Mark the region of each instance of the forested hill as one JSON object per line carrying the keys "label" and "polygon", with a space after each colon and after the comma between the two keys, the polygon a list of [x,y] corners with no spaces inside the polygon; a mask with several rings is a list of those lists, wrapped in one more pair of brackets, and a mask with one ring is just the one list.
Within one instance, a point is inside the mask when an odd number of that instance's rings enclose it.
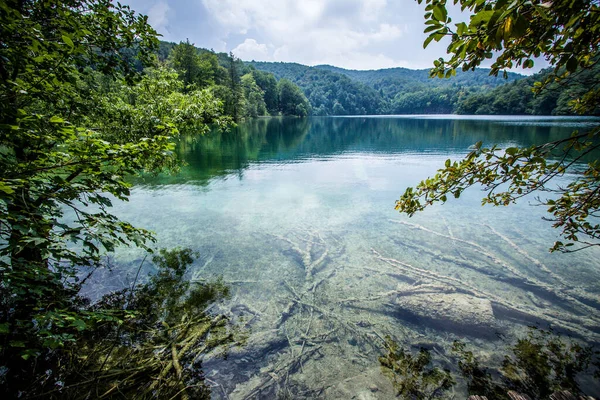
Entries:
{"label": "forested hill", "polygon": [[[271,73],[278,79],[285,78],[297,84],[303,91],[311,104],[314,115],[377,114],[425,114],[444,113],[497,115],[502,114],[525,115],[568,115],[573,113],[570,103],[589,85],[600,80],[600,65],[596,65],[561,84],[553,84],[536,96],[532,90],[534,82],[544,80],[550,71],[546,70],[529,77],[509,72],[507,79],[490,76],[488,68],[465,72],[459,71],[451,79],[430,79],[428,70],[415,70],[400,68],[362,71],[345,69],[327,65],[311,67],[294,63],[252,62],[246,63],[257,69]],[[600,115],[600,110],[594,110],[593,115]]]}
{"label": "forested hill", "polygon": [[287,79],[298,85],[303,91],[311,104],[313,115],[351,115],[382,114],[386,113],[385,103],[381,94],[373,88],[359,81],[340,73],[294,63],[249,62],[248,64],[257,69],[271,73],[278,79]]}
{"label": "forested hill", "polygon": [[329,65],[319,65],[314,67],[320,69],[342,74],[347,76],[352,79],[378,89],[386,82],[396,81],[397,82],[404,82],[408,84],[416,84],[420,83],[430,86],[458,85],[468,87],[479,86],[494,87],[523,78],[523,75],[515,73],[508,73],[507,79],[491,76],[489,74],[489,69],[478,68],[474,71],[464,72],[460,71],[451,79],[429,79],[429,69],[424,69],[414,70],[406,68],[393,68],[374,70],[350,70]]}
{"label": "forested hill", "polygon": [[414,70],[403,68],[397,68],[363,71],[351,70],[325,65],[311,67],[294,63],[253,62],[246,63],[260,70],[269,72],[279,79],[284,78],[296,83],[303,91],[311,104],[314,115],[377,114],[454,113],[460,100],[470,94],[488,91],[498,86],[523,78],[521,74],[509,73],[507,79],[491,77],[487,69],[478,69],[472,72],[460,72],[451,79],[430,79],[428,69]]}
{"label": "forested hill", "polygon": [[[197,85],[216,84],[215,91],[217,97],[225,99],[227,114],[251,117],[263,115],[308,115],[429,114],[468,114],[565,115],[572,114],[571,100],[589,85],[600,80],[600,64],[569,79],[568,84],[553,84],[536,97],[532,91],[534,82],[544,80],[550,71],[545,71],[529,77],[509,72],[507,78],[489,76],[489,69],[478,69],[465,72],[459,71],[450,79],[431,79],[427,69],[415,70],[400,68],[361,71],[344,69],[328,65],[311,67],[295,63],[273,62],[243,62],[232,55],[204,49],[196,49],[197,65],[192,67]],[[175,65],[174,50],[185,47],[185,43],[178,44],[161,42],[159,57],[164,63]],[[594,110],[593,115],[600,115],[600,110]]]}

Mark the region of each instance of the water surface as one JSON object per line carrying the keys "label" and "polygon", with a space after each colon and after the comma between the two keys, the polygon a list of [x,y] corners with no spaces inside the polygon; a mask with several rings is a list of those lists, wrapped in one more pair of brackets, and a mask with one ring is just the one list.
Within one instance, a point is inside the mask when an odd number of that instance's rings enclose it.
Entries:
{"label": "water surface", "polygon": [[[413,186],[443,166],[445,159],[461,159],[478,140],[486,145],[525,146],[559,139],[598,123],[592,119],[508,117],[395,116],[292,119],[258,119],[243,124],[228,133],[182,138],[177,149],[187,164],[178,175],[137,179],[130,202],[116,204],[115,211],[121,218],[156,232],[159,247],[189,247],[201,253],[191,273],[192,280],[220,276],[232,286],[232,298],[220,307],[248,331],[248,346],[232,351],[227,361],[208,360],[204,366],[217,398],[275,398],[277,394],[301,398],[393,398],[389,381],[380,374],[377,358],[382,352],[382,340],[387,334],[409,349],[430,348],[438,364],[452,368],[449,350],[454,340],[465,341],[483,361],[498,362],[509,343],[531,325],[548,326],[587,342],[600,341],[600,252],[595,249],[568,255],[547,253],[557,235],[532,197],[508,208],[481,207],[481,190],[468,190],[462,197],[409,218],[394,211],[394,203],[407,186]],[[102,276],[104,289],[125,285],[142,257],[134,250],[122,250],[116,257],[120,273]]]}

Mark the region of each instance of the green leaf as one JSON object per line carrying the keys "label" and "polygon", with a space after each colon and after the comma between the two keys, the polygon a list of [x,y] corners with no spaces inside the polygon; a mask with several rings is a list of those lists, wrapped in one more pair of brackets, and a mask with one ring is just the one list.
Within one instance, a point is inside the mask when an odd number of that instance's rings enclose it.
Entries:
{"label": "green leaf", "polygon": [[467,30],[468,29],[466,24],[463,22],[456,24],[457,30],[457,34],[460,36],[462,36]]}
{"label": "green leaf", "polygon": [[1,191],[7,194],[11,194],[14,193],[14,190],[9,186],[5,183],[0,181],[0,191]]}
{"label": "green leaf", "polygon": [[424,33],[428,33],[433,31],[439,29],[439,25],[430,25],[432,26],[428,26],[424,31]]}
{"label": "green leaf", "polygon": [[478,26],[482,24],[487,24],[494,13],[495,12],[491,10],[489,11],[482,11],[472,16],[471,17],[470,24],[474,26]]}
{"label": "green leaf", "polygon": [[566,64],[566,68],[568,72],[572,73],[576,71],[578,65],[578,61],[575,55],[572,55],[568,60]]}
{"label": "green leaf", "polygon": [[74,44],[72,40],[69,36],[65,35],[62,35],[62,39],[65,44],[66,44],[72,49],[74,48]]}
{"label": "green leaf", "polygon": [[78,331],[82,331],[86,329],[87,325],[86,325],[85,321],[84,321],[80,319],[76,319],[76,320],[72,322],[72,326],[76,328]]}
{"label": "green leaf", "polygon": [[430,35],[430,36],[426,38],[423,44],[423,48],[425,49],[431,42],[434,38],[434,35]]}
{"label": "green leaf", "polygon": [[436,20],[441,21],[446,21],[447,13],[446,9],[438,3],[433,9],[433,15]]}
{"label": "green leaf", "polygon": [[0,334],[5,334],[9,333],[9,324],[7,323],[2,323],[4,324],[0,324]]}

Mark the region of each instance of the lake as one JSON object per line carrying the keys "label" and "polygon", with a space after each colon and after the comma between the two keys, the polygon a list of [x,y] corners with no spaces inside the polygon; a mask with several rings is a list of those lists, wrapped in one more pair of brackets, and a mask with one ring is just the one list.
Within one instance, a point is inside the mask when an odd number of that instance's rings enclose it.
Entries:
{"label": "lake", "polygon": [[[498,365],[510,345],[532,325],[548,327],[588,343],[600,342],[600,248],[569,254],[551,254],[547,251],[558,237],[533,197],[506,208],[481,207],[482,191],[477,187],[441,206],[434,206],[412,218],[396,213],[394,204],[406,188],[435,173],[447,159],[457,160],[469,153],[469,146],[481,140],[485,145],[524,146],[559,139],[599,123],[593,119],[520,117],[388,116],[291,119],[276,118],[251,120],[227,133],[180,139],[177,150],[187,165],[176,175],[137,178],[129,203],[116,203],[114,210],[119,217],[157,233],[157,247],[189,247],[199,252],[189,279],[211,279],[219,276],[232,287],[232,297],[214,311],[226,312],[248,335],[247,346],[231,350],[226,361],[216,358],[204,361],[204,372],[216,398],[393,398],[390,381],[381,374],[378,358],[383,352],[383,340],[387,335],[409,350],[429,349],[436,364],[456,370],[450,350],[455,339],[464,342],[484,364]],[[116,272],[97,274],[97,293],[129,284],[142,257],[136,250],[123,249],[115,257]],[[590,376],[582,383],[598,394]],[[456,387],[457,398],[464,398],[464,386]]]}

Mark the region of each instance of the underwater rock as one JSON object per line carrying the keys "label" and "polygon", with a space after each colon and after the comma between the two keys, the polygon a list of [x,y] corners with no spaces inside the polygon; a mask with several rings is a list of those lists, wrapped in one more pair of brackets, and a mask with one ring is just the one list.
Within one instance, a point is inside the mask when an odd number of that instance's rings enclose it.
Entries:
{"label": "underwater rock", "polygon": [[496,319],[494,315],[491,302],[488,300],[461,293],[428,293],[426,294],[416,294],[408,296],[400,296],[396,299],[396,303],[401,309],[410,313],[419,318],[419,322],[424,323],[430,322],[433,328],[456,331],[463,333],[470,334],[473,329],[477,330],[477,333],[496,328]]}
{"label": "underwater rock", "polygon": [[326,389],[323,398],[326,399],[344,399],[367,400],[390,399],[395,398],[395,390],[390,380],[382,374],[380,368],[371,368],[358,375],[346,379]]}

